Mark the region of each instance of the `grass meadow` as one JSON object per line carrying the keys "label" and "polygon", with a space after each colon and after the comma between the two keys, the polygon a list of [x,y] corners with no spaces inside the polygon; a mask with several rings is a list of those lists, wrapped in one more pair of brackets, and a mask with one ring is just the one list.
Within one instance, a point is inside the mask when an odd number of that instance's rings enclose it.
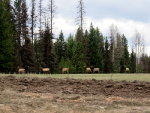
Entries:
{"label": "grass meadow", "polygon": [[44,78],[48,77],[57,78],[66,78],[81,79],[89,79],[104,80],[109,80],[120,81],[124,80],[129,81],[135,81],[133,80],[142,81],[146,81],[150,82],[150,74],[0,74],[0,76],[9,76],[24,77],[35,77]]}

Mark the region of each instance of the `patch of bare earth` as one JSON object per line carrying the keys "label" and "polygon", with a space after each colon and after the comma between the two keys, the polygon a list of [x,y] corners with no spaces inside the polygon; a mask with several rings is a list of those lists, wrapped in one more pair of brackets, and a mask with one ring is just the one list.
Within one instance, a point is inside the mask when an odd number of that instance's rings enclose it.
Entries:
{"label": "patch of bare earth", "polygon": [[87,80],[65,79],[59,79],[47,78],[43,79],[37,78],[19,78],[10,76],[8,77],[0,77],[0,113],[150,113],[150,82],[140,82],[136,81],[132,82],[122,81],[118,82],[114,81],[101,81],[93,79],[94,80]]}

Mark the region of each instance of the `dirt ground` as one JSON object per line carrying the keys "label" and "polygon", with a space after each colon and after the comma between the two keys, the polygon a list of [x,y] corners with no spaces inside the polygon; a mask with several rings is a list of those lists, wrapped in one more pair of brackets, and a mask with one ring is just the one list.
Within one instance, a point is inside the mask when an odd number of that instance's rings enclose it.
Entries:
{"label": "dirt ground", "polygon": [[0,113],[150,113],[150,82],[143,82],[135,81],[131,82],[123,81],[110,81],[112,80],[105,81],[92,79],[92,80],[67,79],[42,78],[32,78],[22,77],[22,78],[11,76],[5,77],[0,77]]}

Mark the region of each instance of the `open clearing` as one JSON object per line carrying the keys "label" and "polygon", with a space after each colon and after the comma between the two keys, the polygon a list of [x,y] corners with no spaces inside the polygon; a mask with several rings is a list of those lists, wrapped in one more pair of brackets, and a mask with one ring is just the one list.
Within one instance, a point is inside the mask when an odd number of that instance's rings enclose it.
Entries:
{"label": "open clearing", "polygon": [[150,83],[150,74],[0,74],[0,76],[10,76],[25,77],[34,77],[45,78],[49,77],[56,78],[67,78],[82,79],[89,79],[104,80],[113,80],[118,81],[123,80],[132,81],[136,80],[141,81],[149,81]]}
{"label": "open clearing", "polygon": [[[135,79],[126,79],[127,81],[122,78],[117,80],[124,80],[122,81],[112,81],[118,79],[114,79],[115,76],[121,76],[119,75],[115,75],[112,77],[109,75],[106,76],[110,76],[105,80],[107,78],[102,78],[103,80],[98,80],[101,78],[97,75],[81,75],[82,77],[78,77],[79,75],[67,75],[64,77],[58,77],[64,75],[43,75],[41,78],[37,77],[38,75],[31,75],[31,77],[26,77],[30,75],[17,75],[13,76],[3,75],[0,78],[0,113],[150,113],[150,84],[148,75],[142,75],[148,79],[147,82],[140,78],[141,81],[133,81]],[[81,78],[79,79],[74,79],[70,76],[74,76],[74,78]],[[48,76],[53,76],[53,78],[50,77],[46,78]],[[129,76],[136,76],[134,75],[126,75]],[[25,76],[23,77],[17,77],[19,76]],[[110,80],[111,77],[113,80]],[[136,79],[138,80],[138,77]]]}

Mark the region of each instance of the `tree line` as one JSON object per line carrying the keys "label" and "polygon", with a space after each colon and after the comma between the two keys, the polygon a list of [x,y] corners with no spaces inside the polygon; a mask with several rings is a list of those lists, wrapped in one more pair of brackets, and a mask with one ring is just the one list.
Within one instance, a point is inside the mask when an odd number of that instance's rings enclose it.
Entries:
{"label": "tree line", "polygon": [[[120,33],[113,24],[110,28],[110,37],[105,37],[97,26],[96,29],[91,22],[90,29],[84,30],[84,15],[85,13],[83,0],[79,0],[78,15],[78,20],[79,26],[74,36],[71,33],[68,37],[64,37],[63,31],[60,31],[59,37],[55,37],[53,32],[54,26],[55,13],[56,7],[53,0],[49,0],[48,8],[48,12],[43,12],[43,8],[42,4],[43,0],[39,0],[38,6],[38,17],[37,17],[35,8],[36,0],[31,0],[32,6],[29,14],[27,6],[26,0],[14,0],[12,5],[9,0],[1,0],[0,3],[0,73],[10,73],[16,72],[18,68],[24,68],[28,72],[32,72],[36,73],[40,72],[41,68],[50,68],[51,73],[60,73],[61,68],[69,68],[71,73],[84,73],[85,67],[91,67],[100,68],[101,73],[125,73],[125,69],[129,68],[131,73],[142,72],[149,73],[150,67],[150,57],[145,54],[141,54],[140,58],[136,56],[138,55],[134,48],[130,54],[129,52],[128,41],[125,35]],[[34,30],[38,27],[39,28],[38,32]],[[137,48],[142,46],[136,45]]]}

